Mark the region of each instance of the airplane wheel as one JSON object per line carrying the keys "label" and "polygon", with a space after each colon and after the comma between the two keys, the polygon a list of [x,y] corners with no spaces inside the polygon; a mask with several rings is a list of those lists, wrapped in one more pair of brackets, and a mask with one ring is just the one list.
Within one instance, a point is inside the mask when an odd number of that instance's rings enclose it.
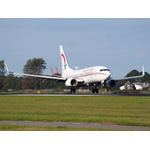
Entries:
{"label": "airplane wheel", "polygon": [[76,93],[76,89],[74,87],[73,92],[74,93]]}
{"label": "airplane wheel", "polygon": [[70,91],[70,93],[76,93],[76,89],[75,88],[71,88]]}
{"label": "airplane wheel", "polygon": [[92,93],[95,93],[96,92],[95,89],[92,89]]}
{"label": "airplane wheel", "polygon": [[99,92],[97,88],[96,89],[92,89],[92,93],[97,93],[98,95],[98,91]]}
{"label": "airplane wheel", "polygon": [[95,90],[98,95],[99,90],[98,92],[98,89],[95,89]]}

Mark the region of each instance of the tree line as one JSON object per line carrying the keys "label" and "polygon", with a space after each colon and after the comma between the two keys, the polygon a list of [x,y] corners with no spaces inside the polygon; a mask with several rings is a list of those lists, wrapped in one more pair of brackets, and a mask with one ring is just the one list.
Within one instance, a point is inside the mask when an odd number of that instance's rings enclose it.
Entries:
{"label": "tree line", "polygon": [[[64,88],[64,85],[61,83],[54,83],[57,81],[47,79],[47,80],[39,78],[23,76],[22,77],[14,76],[14,74],[8,74],[6,77],[6,69],[4,64],[4,60],[1,60],[0,63],[0,90],[3,91],[7,91],[8,89],[17,90],[25,90],[29,89],[34,90],[51,89],[60,89]],[[46,65],[45,60],[44,60],[41,58],[32,58],[34,59],[29,59],[24,66],[23,71],[23,73],[30,74],[35,74],[39,75],[44,73],[42,72],[46,69]]]}
{"label": "tree line", "polygon": [[[0,63],[0,90],[3,91],[7,91],[8,89],[17,90],[23,90],[30,89],[34,90],[51,89],[62,89],[64,88],[64,84],[60,82],[56,83],[55,83],[56,81],[48,79],[43,79],[39,78],[22,76],[23,77],[18,77],[11,74],[6,75],[6,71],[4,63],[4,60],[1,60]],[[38,75],[43,74],[43,73],[46,68],[46,61],[41,58],[32,58],[34,59],[29,59],[24,66],[23,71],[24,73],[31,74],[36,74]],[[138,82],[136,81],[150,83],[150,74],[146,72],[145,71],[145,76],[142,78],[136,79],[132,79],[128,81],[133,82]],[[141,75],[143,73],[136,70],[133,70],[127,74],[126,77],[133,76]],[[119,86],[124,85],[127,81],[125,80],[123,81],[118,81],[117,84],[116,89],[120,88],[119,87]]]}
{"label": "tree line", "polygon": [[[117,82],[117,87],[116,85],[115,89],[119,89],[119,87],[124,85],[127,81],[130,81],[131,83],[138,82],[146,83],[150,83],[150,74],[146,72],[145,71],[145,76],[144,77],[135,79],[123,80]],[[142,75],[142,72],[140,72],[134,69],[135,70],[133,70],[128,73],[127,74],[125,77],[129,77]]]}

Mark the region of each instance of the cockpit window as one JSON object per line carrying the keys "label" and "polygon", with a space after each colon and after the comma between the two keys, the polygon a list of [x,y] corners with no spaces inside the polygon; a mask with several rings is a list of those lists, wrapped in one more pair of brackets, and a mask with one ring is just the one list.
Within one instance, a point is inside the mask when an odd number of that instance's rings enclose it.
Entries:
{"label": "cockpit window", "polygon": [[102,69],[99,71],[109,71],[109,69]]}

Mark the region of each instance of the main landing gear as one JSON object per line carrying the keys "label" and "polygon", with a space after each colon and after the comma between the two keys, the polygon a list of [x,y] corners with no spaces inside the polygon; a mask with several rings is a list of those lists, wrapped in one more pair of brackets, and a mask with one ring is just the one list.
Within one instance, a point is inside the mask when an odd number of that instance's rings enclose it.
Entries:
{"label": "main landing gear", "polygon": [[97,93],[97,95],[99,91],[96,87],[92,89],[92,93]]}
{"label": "main landing gear", "polygon": [[[71,87],[70,90],[70,94],[72,94],[76,93],[76,88],[75,87]],[[92,90],[93,95],[94,93],[98,94],[99,92],[98,88],[94,87]]]}
{"label": "main landing gear", "polygon": [[76,88],[72,87],[71,86],[70,91],[71,95],[72,93],[76,93]]}

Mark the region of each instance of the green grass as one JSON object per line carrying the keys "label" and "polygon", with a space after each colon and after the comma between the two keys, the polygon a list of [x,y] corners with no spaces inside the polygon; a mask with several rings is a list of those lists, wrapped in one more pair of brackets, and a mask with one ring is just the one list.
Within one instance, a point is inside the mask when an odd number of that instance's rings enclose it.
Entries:
{"label": "green grass", "polygon": [[22,96],[0,96],[0,120],[11,120],[34,121],[47,121],[70,122],[86,122],[109,123],[121,125],[147,126],[150,126],[150,97],[128,97],[120,96],[112,97],[108,96],[104,97],[70,97],[42,97],[34,96],[36,97]]}

